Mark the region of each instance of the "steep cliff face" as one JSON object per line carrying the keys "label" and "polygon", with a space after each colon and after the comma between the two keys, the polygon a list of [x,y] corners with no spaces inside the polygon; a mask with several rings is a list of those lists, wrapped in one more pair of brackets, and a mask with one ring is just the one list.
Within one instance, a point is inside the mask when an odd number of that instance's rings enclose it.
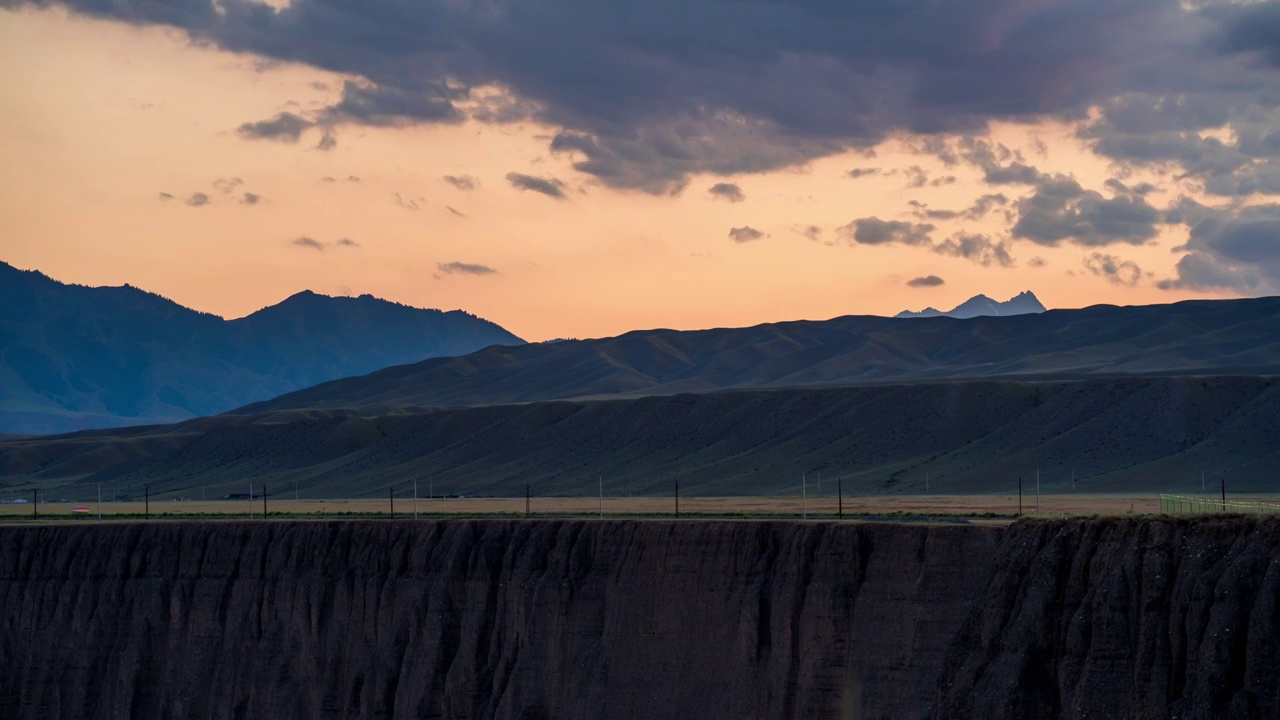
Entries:
{"label": "steep cliff face", "polygon": [[1028,523],[1008,528],[731,522],[458,521],[411,523],[289,523],[0,528],[0,711],[3,717],[217,717],[644,718],[1120,717],[1276,716],[1280,699],[1266,684],[1280,674],[1272,644],[1279,630],[1280,524],[1239,519],[1215,522],[1117,521]]}

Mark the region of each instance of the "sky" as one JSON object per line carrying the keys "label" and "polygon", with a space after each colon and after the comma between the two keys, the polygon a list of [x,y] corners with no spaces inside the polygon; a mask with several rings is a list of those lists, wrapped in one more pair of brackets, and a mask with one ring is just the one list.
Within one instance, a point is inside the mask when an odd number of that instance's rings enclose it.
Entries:
{"label": "sky", "polygon": [[1280,294],[1280,2],[1180,2],[1164,0],[794,0],[786,2],[731,0],[297,0],[267,4],[253,0],[0,0],[0,261],[76,284],[138,286],[199,310],[237,318],[305,289],[332,295],[368,294],[419,307],[468,310],[531,340],[607,336],[645,327],[696,328],[952,307],[978,292],[1002,300],[1030,289],[1050,308]]}

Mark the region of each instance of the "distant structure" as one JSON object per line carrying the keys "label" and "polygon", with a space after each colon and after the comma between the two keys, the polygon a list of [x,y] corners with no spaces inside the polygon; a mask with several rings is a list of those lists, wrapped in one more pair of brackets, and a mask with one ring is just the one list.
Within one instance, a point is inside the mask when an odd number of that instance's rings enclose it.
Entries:
{"label": "distant structure", "polygon": [[918,312],[904,310],[893,317],[898,318],[947,317],[964,319],[981,316],[1006,316],[1039,313],[1045,312],[1047,309],[1031,291],[1025,291],[1004,302],[998,302],[982,294],[973,297],[949,311],[943,312],[931,307]]}

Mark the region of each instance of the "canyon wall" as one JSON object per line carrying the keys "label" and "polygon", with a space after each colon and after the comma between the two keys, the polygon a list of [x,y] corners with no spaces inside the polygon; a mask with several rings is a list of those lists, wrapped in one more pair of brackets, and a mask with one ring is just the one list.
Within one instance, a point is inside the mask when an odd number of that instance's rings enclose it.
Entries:
{"label": "canyon wall", "polygon": [[1280,717],[1276,637],[1280,637],[1280,522],[1230,518],[1197,521],[1156,519],[1023,522],[1010,527],[762,522],[587,521],[301,522],[4,527],[0,535],[0,717],[245,717],[586,718]]}

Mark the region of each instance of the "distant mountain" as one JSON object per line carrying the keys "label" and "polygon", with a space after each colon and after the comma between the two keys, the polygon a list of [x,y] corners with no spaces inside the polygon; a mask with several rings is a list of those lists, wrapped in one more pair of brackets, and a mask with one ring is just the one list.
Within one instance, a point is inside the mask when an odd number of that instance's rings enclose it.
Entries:
{"label": "distant mountain", "polygon": [[982,316],[1006,316],[1046,312],[1046,308],[1031,291],[1025,291],[1004,302],[998,302],[982,294],[973,297],[949,311],[943,312],[930,307],[918,312],[905,310],[897,314],[894,318],[948,317],[965,319]]}
{"label": "distant mountain", "polygon": [[89,287],[59,283],[39,273],[0,263],[0,433],[39,433],[179,420],[218,412],[330,380],[433,357],[461,355],[493,345],[520,345],[524,341],[497,325],[461,311],[424,310],[365,296],[350,299],[303,292],[244,318],[231,321],[185,308],[160,296],[131,287]]}
{"label": "distant mountain", "polygon": [[654,330],[633,332],[613,338],[490,348],[464,357],[435,359],[326,383],[238,410],[239,414],[322,408],[350,408],[369,415],[395,409],[498,404],[549,400],[699,393],[728,389],[895,383],[977,378],[1056,379],[1137,375],[1280,374],[1280,297],[1125,307],[1104,306],[1001,317],[898,319],[866,316],[762,325],[748,328],[695,331]]}

